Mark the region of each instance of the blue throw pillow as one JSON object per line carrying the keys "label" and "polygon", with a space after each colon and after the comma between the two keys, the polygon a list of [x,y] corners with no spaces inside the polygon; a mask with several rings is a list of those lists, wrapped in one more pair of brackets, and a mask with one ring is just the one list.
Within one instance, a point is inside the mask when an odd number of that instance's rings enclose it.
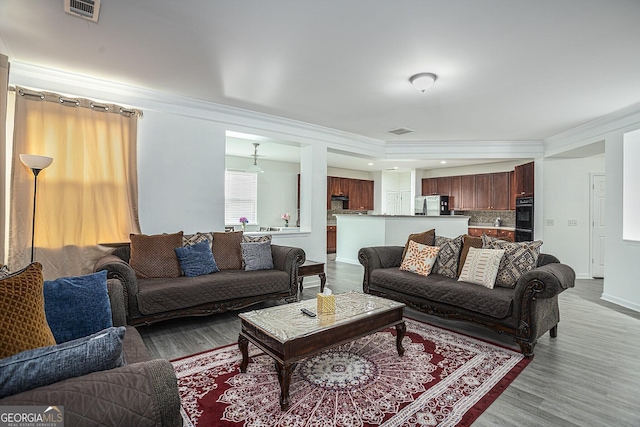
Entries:
{"label": "blue throw pillow", "polygon": [[39,387],[55,383],[69,378],[81,376],[94,372],[112,369],[125,365],[123,350],[123,341],[126,331],[125,327],[112,327],[89,336],[54,346],[42,347],[21,352],[9,357],[0,360],[0,398],[12,395]]}
{"label": "blue throw pillow", "polygon": [[83,276],[61,278],[51,281],[44,281],[45,312],[48,324],[58,344],[75,339],[87,336],[113,326],[111,308],[107,288],[107,270]]}
{"label": "blue throw pillow", "polygon": [[245,263],[245,271],[258,270],[273,269],[274,267],[271,249],[271,241],[266,241],[264,242],[255,242],[249,243],[243,242],[241,244],[243,260]]}
{"label": "blue throw pillow", "polygon": [[209,274],[219,271],[210,246],[207,241],[202,241],[191,246],[175,248],[175,251],[182,270],[185,276],[192,277]]}

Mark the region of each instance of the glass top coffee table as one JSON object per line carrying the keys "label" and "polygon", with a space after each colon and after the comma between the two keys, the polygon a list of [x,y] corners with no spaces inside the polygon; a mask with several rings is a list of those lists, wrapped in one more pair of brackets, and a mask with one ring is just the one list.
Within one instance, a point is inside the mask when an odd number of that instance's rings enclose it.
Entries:
{"label": "glass top coffee table", "polygon": [[316,299],[308,300],[238,314],[241,321],[241,331],[239,335],[238,344],[242,354],[241,372],[246,372],[248,361],[248,342],[252,343],[274,359],[281,391],[280,404],[282,411],[289,408],[289,387],[292,373],[298,361],[302,359],[395,325],[397,331],[396,346],[400,357],[405,353],[401,343],[407,329],[403,320],[404,304],[375,296],[354,292],[335,294],[335,314],[319,314],[315,317],[310,317],[301,312],[302,307],[316,312]]}

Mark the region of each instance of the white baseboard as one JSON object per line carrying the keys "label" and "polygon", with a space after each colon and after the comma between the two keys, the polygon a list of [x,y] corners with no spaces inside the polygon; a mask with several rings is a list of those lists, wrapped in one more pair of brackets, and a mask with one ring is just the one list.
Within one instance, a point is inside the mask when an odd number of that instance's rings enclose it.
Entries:
{"label": "white baseboard", "polygon": [[621,306],[635,311],[640,312],[640,304],[639,304],[632,302],[613,296],[606,294],[602,293],[601,299]]}
{"label": "white baseboard", "polygon": [[357,259],[355,260],[347,258],[341,257],[336,257],[335,261],[338,262],[342,262],[355,265],[361,265]]}

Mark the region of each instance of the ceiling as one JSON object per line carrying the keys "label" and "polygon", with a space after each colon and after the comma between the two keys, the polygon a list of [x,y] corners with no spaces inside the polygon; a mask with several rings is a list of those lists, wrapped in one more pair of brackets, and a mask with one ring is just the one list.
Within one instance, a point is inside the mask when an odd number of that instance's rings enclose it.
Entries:
{"label": "ceiling", "polygon": [[[297,1],[289,0],[180,1],[170,0],[103,0],[97,24],[63,12],[63,1],[1,0],[0,5],[0,51],[16,61],[307,122],[388,142],[427,141],[538,141],[640,102],[640,0],[546,0],[530,1],[498,0],[348,0]],[[439,76],[433,87],[423,94],[408,84],[410,75],[429,71]],[[402,126],[416,131],[399,137],[386,131]]]}

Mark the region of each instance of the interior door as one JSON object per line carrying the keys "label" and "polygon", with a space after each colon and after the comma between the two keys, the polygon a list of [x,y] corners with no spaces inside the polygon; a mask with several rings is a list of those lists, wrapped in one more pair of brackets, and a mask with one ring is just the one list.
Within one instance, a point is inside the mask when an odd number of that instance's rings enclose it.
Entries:
{"label": "interior door", "polygon": [[600,278],[604,277],[605,249],[604,245],[605,241],[605,174],[593,174],[591,177],[591,261],[591,276],[595,278]]}

